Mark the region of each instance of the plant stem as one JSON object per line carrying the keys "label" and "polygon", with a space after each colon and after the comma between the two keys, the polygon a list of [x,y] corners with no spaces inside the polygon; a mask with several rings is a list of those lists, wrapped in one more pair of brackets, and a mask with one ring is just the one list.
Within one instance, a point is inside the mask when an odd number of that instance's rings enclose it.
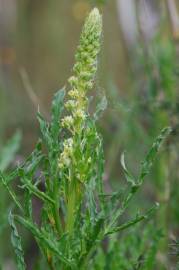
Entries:
{"label": "plant stem", "polygon": [[60,236],[62,233],[62,228],[60,220],[59,209],[59,201],[58,186],[58,179],[55,179],[54,184],[54,192],[53,194],[55,203],[53,209],[54,218],[56,226],[56,228]]}
{"label": "plant stem", "polygon": [[71,235],[71,234],[73,230],[75,216],[74,216],[76,201],[76,189],[74,181],[72,181],[69,186],[69,193],[67,209],[67,218],[66,229],[70,235]]}

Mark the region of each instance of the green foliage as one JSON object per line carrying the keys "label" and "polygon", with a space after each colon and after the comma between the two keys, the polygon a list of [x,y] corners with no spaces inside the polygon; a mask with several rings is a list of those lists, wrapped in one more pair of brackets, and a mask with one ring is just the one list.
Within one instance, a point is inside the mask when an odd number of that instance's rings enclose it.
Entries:
{"label": "green foliage", "polygon": [[[21,134],[19,131],[15,133],[15,134],[5,145],[0,151],[0,175],[1,173],[1,172],[5,172],[9,166],[10,164],[14,159],[15,155],[19,148],[21,139]],[[4,203],[5,203],[4,193],[2,189],[1,190],[0,188],[1,193],[0,206],[1,219],[0,222],[0,235],[2,231],[6,224],[7,218],[7,213],[4,212]],[[6,185],[6,182],[3,175],[1,175],[2,179],[2,181],[10,193],[12,192],[12,196],[15,196],[14,192]],[[1,184],[0,187],[1,188]]]}
{"label": "green foliage", "polygon": [[[155,159],[161,145],[170,132],[170,128],[163,129],[152,146],[141,165],[141,169],[137,178],[133,177],[125,164],[123,154],[121,161],[127,181],[127,187],[123,194],[116,192],[106,193],[104,187],[104,163],[103,144],[101,136],[98,132],[95,124],[102,111],[107,107],[106,97],[101,100],[94,115],[89,114],[89,100],[86,93],[92,89],[97,67],[97,57],[99,52],[102,27],[102,20],[98,10],[94,9],[89,15],[83,29],[76,55],[76,63],[73,69],[74,75],[68,80],[71,88],[68,92],[69,99],[65,100],[65,89],[58,91],[53,98],[51,113],[51,121],[47,122],[39,112],[38,117],[42,137],[37,144],[32,154],[12,172],[6,175],[1,172],[0,177],[1,182],[5,186],[16,206],[15,214],[10,213],[9,220],[12,230],[12,243],[17,257],[18,269],[25,269],[21,242],[14,221],[25,227],[33,236],[50,269],[103,269],[104,261],[96,261],[96,257],[103,257],[103,241],[110,241],[108,257],[112,249],[117,246],[117,235],[113,244],[110,239],[117,233],[125,230],[144,220],[148,220],[158,206],[157,203],[143,214],[137,213],[133,219],[129,217],[127,210],[132,199],[141,186]],[[42,204],[40,219],[38,225],[34,217],[32,199],[38,197]],[[17,195],[14,191],[14,180],[18,180],[17,187],[22,191]],[[108,268],[108,261],[105,269],[120,269],[118,263]]]}
{"label": "green foliage", "polygon": [[[119,171],[118,159],[120,158],[121,150],[126,149],[130,154],[128,166],[125,166],[124,153],[122,156],[122,167],[132,167],[133,175],[137,175],[139,158],[146,151],[146,147],[150,145],[161,129],[166,126],[172,126],[172,130],[170,138],[162,149],[162,153],[154,163],[154,167],[149,181],[144,188],[142,194],[137,197],[133,206],[135,210],[137,200],[145,205],[150,201],[154,199],[160,203],[160,208],[155,218],[164,235],[158,247],[158,252],[163,259],[157,259],[157,265],[153,268],[161,270],[167,267],[172,267],[172,259],[168,253],[168,246],[170,242],[171,233],[178,238],[178,227],[179,213],[177,205],[177,199],[179,194],[176,188],[178,181],[178,107],[178,93],[177,89],[178,81],[178,50],[171,38],[167,37],[165,29],[164,32],[159,31],[155,37],[150,41],[146,43],[142,39],[137,50],[136,56],[132,60],[131,64],[133,68],[129,75],[131,84],[131,88],[129,88],[128,96],[122,97],[121,91],[113,84],[109,84],[108,99],[110,104],[110,108],[105,115],[106,117],[102,124],[103,132],[103,136],[107,142],[106,150],[107,168],[107,175],[110,180],[118,179]],[[127,172],[124,168],[126,176],[131,183],[135,177]],[[104,130],[107,126],[105,122],[112,123],[105,134]],[[115,130],[114,136],[111,136],[111,129]],[[149,169],[144,166],[142,174]],[[118,184],[113,181],[114,185]]]}
{"label": "green foliage", "polygon": [[12,214],[11,213],[10,211],[9,218],[9,223],[12,229],[11,238],[12,245],[14,249],[16,256],[17,262],[17,266],[19,270],[25,270],[26,268],[24,260],[24,255],[21,244],[21,240],[16,227],[14,222],[14,218]]}
{"label": "green foliage", "polygon": [[122,235],[118,235],[117,238],[115,234],[110,238],[107,247],[102,247],[98,249],[94,264],[94,269],[112,269],[135,270],[139,269],[144,270],[151,270],[155,269],[156,265],[156,257],[160,240],[161,240],[161,232],[155,228],[154,224],[150,223],[143,228],[141,226],[133,227],[128,230]]}
{"label": "green foliage", "polygon": [[[8,201],[7,196],[8,198],[7,194],[2,186],[3,182],[6,187],[6,188],[11,195],[16,201],[18,204],[18,201],[14,192],[6,183],[6,181],[3,175],[2,179],[1,177],[2,181],[0,184],[0,232],[0,236],[3,242],[3,236],[7,235],[8,217],[9,206],[10,204]],[[15,155],[19,148],[21,139],[21,134],[18,130],[15,134],[5,145],[1,150],[0,148],[0,173],[1,175],[1,171],[6,172],[11,163],[14,159]],[[7,246],[0,250],[0,258],[4,252],[5,253],[7,249]]]}

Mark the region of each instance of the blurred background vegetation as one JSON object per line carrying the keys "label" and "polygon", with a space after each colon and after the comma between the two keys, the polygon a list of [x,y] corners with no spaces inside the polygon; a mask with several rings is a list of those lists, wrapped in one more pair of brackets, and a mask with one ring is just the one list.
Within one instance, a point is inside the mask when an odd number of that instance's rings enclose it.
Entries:
{"label": "blurred background vegetation", "polygon": [[[107,189],[122,187],[124,183],[120,162],[120,155],[125,149],[128,163],[132,171],[137,174],[139,164],[147,150],[162,127],[169,125],[173,127],[173,132],[162,151],[148,180],[132,207],[131,211],[140,205],[147,205],[154,201],[160,201],[161,207],[155,218],[153,227],[160,231],[161,239],[160,243],[150,226],[144,234],[152,236],[150,240],[155,240],[157,267],[150,265],[146,269],[169,269],[176,264],[176,255],[170,256],[170,244],[179,237],[179,210],[178,206],[179,194],[178,184],[179,178],[178,168],[179,152],[178,142],[179,122],[178,82],[179,68],[178,62],[179,52],[179,1],[171,0],[62,0],[45,1],[19,0],[0,0],[0,150],[3,154],[4,143],[8,141],[19,128],[22,133],[22,140],[18,156],[12,148],[13,159],[8,159],[12,166],[29,154],[38,138],[39,131],[36,119],[36,113],[39,106],[42,113],[48,118],[50,105],[53,94],[60,88],[65,85],[71,73],[71,69],[74,61],[74,53],[77,45],[82,24],[86,15],[93,6],[98,6],[103,14],[104,24],[102,52],[99,61],[99,70],[94,94],[96,102],[100,96],[106,95],[108,102],[108,107],[99,124],[99,128],[104,137],[105,153],[106,159],[105,180]],[[126,250],[118,249],[119,254],[124,254],[130,247],[131,243],[138,247],[139,252],[136,256],[149,246],[143,245],[137,240],[127,238],[129,236],[122,236],[128,239],[126,246]],[[11,250],[8,245],[0,256],[10,258]],[[4,198],[0,210],[4,212]],[[5,244],[9,240],[7,235],[4,239]],[[14,269],[11,265],[3,269]],[[126,269],[124,265],[120,265],[121,269]],[[141,235],[142,228],[137,228]]]}

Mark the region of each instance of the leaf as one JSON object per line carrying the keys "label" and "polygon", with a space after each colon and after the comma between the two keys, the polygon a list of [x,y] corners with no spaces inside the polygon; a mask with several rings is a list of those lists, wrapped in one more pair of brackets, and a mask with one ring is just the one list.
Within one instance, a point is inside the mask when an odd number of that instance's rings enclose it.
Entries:
{"label": "leaf", "polygon": [[35,238],[37,238],[40,243],[42,244],[58,257],[62,262],[70,266],[74,265],[73,264],[73,262],[67,258],[59,251],[57,243],[53,240],[51,240],[51,238],[48,234],[41,230],[34,224],[32,222],[17,215],[16,214],[15,219],[18,222],[31,232]]}
{"label": "leaf", "polygon": [[92,223],[95,220],[97,212],[97,207],[95,199],[95,195],[94,191],[96,188],[96,181],[94,180],[97,180],[93,177],[90,182],[86,184],[86,198],[87,208],[89,212],[90,216],[90,219]]}
{"label": "leaf", "polygon": [[84,240],[83,240],[85,244],[85,248],[84,249],[81,253],[80,259],[79,261],[79,265],[82,266],[84,262],[85,259],[92,249],[95,248],[96,245],[99,241],[98,236],[99,238],[100,233],[103,229],[104,222],[104,218],[103,217],[99,215],[98,219],[95,222],[90,229],[88,228],[86,229],[85,236]]}
{"label": "leaf", "polygon": [[1,151],[0,154],[0,169],[1,171],[5,171],[11,162],[13,161],[15,154],[19,148],[21,139],[21,132],[19,131],[18,130],[15,134],[8,142]]}
{"label": "leaf", "polygon": [[12,199],[18,208],[23,212],[23,209],[16,195],[12,189],[11,189],[6,180],[4,176],[1,172],[0,170],[0,180],[2,180],[2,184],[4,185]]}
{"label": "leaf", "polygon": [[99,119],[102,115],[102,114],[107,107],[107,101],[106,96],[103,96],[99,103],[97,105],[96,112],[94,114],[94,119],[95,121]]}
{"label": "leaf", "polygon": [[157,204],[156,202],[155,206],[154,206],[147,211],[145,215],[138,215],[132,220],[121,225],[120,226],[109,229],[105,232],[105,235],[107,235],[115,233],[126,229],[132,226],[141,221],[149,218],[159,206],[158,202]]}
{"label": "leaf", "polygon": [[60,115],[63,109],[63,101],[65,93],[65,91],[64,89],[60,89],[54,96],[54,98],[52,104],[52,115],[51,124],[48,123],[41,114],[42,113],[38,112],[37,117],[40,125],[40,129],[44,140],[46,145],[47,145],[49,150],[54,150],[54,143],[57,144],[58,142],[58,138],[60,127],[59,123],[60,117]]}
{"label": "leaf", "polygon": [[12,230],[11,235],[11,242],[15,252],[16,256],[18,270],[25,270],[26,268],[26,266],[24,260],[24,254],[21,243],[21,239],[19,235],[16,227],[14,221],[14,214],[13,216],[10,210],[9,217],[9,223],[11,227]]}
{"label": "leaf", "polygon": [[121,164],[124,170],[125,176],[127,180],[127,182],[131,183],[134,187],[136,181],[135,180],[135,179],[129,171],[126,166],[125,161],[124,153],[122,153],[121,158]]}
{"label": "leaf", "polygon": [[32,176],[35,170],[41,161],[43,160],[44,156],[42,153],[41,148],[41,141],[39,141],[36,145],[35,149],[23,163],[19,165],[18,166],[15,170],[10,173],[11,174],[6,175],[6,180],[8,184],[16,178],[16,177],[20,176],[21,172],[24,171],[30,176],[30,175]]}
{"label": "leaf", "polygon": [[28,189],[24,191],[25,195],[24,193],[24,213],[28,218],[32,219],[32,198],[31,193]]}
{"label": "leaf", "polygon": [[99,234],[103,227],[104,222],[104,218],[103,217],[99,217],[98,219],[93,226],[92,231],[93,232],[88,235],[88,240],[86,244],[87,246],[86,248],[87,250],[88,253],[93,246],[95,242],[96,241]]}
{"label": "leaf", "polygon": [[[32,177],[36,171],[37,170],[39,169],[41,163],[44,159],[45,156],[40,152],[36,153],[35,155],[33,155],[31,160],[29,164],[28,162],[24,167],[23,169],[25,174],[29,176],[27,177]],[[21,169],[20,167],[19,170],[19,174],[21,170]]]}
{"label": "leaf", "polygon": [[54,95],[54,98],[52,102],[52,112],[51,129],[51,134],[54,140],[56,141],[58,139],[59,131],[59,122],[61,113],[64,107],[63,103],[65,94],[65,88],[64,88],[60,90]]}
{"label": "leaf", "polygon": [[131,200],[142,184],[145,176],[149,173],[151,166],[152,166],[158,152],[161,145],[165,139],[169,134],[171,132],[171,128],[169,127],[167,127],[163,129],[160,134],[156,139],[151,148],[146,156],[142,165],[141,171],[138,178],[139,180],[131,186],[130,190],[126,197],[123,199],[122,206],[114,212],[112,212],[112,218],[110,223],[108,226],[108,228],[112,227],[112,225],[114,225],[118,219],[124,212],[128,206]]}
{"label": "leaf", "polygon": [[41,129],[42,136],[46,145],[50,145],[49,144],[51,141],[49,129],[49,124],[43,117],[39,111],[37,114],[37,118],[39,122],[40,126],[40,131]]}
{"label": "leaf", "polygon": [[160,147],[169,134],[171,133],[172,129],[169,127],[167,127],[163,129],[160,134],[156,139],[151,148],[146,156],[146,157],[142,163],[142,165],[139,177],[139,183],[140,185],[143,181],[145,176],[149,173],[155,159]]}

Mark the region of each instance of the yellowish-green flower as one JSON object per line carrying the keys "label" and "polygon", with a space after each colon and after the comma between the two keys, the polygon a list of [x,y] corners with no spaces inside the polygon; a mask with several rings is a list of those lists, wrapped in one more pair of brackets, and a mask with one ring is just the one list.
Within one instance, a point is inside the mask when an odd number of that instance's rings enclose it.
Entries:
{"label": "yellowish-green flower", "polygon": [[[71,88],[68,94],[70,98],[65,104],[65,106],[69,114],[62,119],[62,126],[68,129],[72,134],[75,138],[75,134],[79,135],[84,130],[86,118],[88,114],[87,110],[88,100],[86,94],[93,86],[95,75],[97,68],[97,56],[99,52],[100,46],[100,42],[102,30],[102,19],[97,8],[94,8],[88,17],[85,23],[80,39],[80,43],[75,56],[76,62],[73,68],[74,75],[68,79]],[[62,162],[65,162],[66,167],[69,163],[66,152],[68,152],[66,149],[66,142],[64,142],[64,149],[61,155],[60,160],[60,167],[62,167]]]}
{"label": "yellowish-green flower", "polygon": [[72,126],[74,122],[74,120],[72,116],[67,116],[63,118],[62,121],[62,126],[67,128],[70,129],[71,129]]}
{"label": "yellowish-green flower", "polygon": [[63,152],[60,157],[59,163],[59,167],[62,168],[66,166],[68,167],[70,164],[72,159],[73,151],[73,139],[71,138],[67,139],[66,139],[63,144],[64,148]]}

